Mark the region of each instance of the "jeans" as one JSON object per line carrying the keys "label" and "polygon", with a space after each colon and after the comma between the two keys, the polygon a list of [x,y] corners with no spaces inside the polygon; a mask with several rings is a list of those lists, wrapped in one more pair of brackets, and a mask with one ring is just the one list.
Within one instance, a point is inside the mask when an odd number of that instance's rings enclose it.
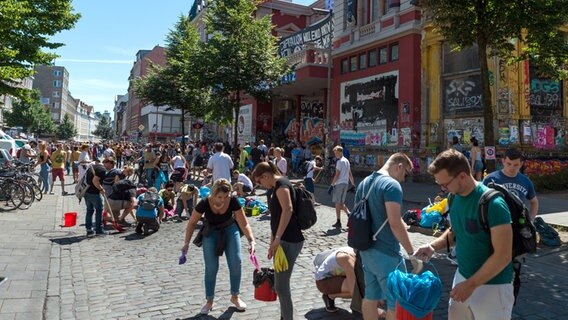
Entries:
{"label": "jeans", "polygon": [[314,183],[313,178],[306,178],[308,177],[304,178],[304,183],[306,190],[312,193],[316,192],[315,191]]}
{"label": "jeans", "polygon": [[294,316],[294,312],[290,287],[290,280],[295,262],[303,247],[304,242],[293,243],[284,241],[280,241],[280,243],[287,259],[289,267],[287,271],[275,273],[275,279],[274,288],[278,296],[281,311],[281,318],[284,320],[293,320]]}
{"label": "jeans", "polygon": [[49,165],[46,163],[40,165],[40,176],[43,182],[42,187],[42,191],[44,192],[48,192],[49,190]]}
{"label": "jeans", "polygon": [[95,231],[100,233],[103,229],[102,222],[103,202],[101,194],[93,194],[88,192],[84,194],[84,198],[87,209],[85,220],[85,226],[87,231],[92,231],[93,229],[92,218],[94,212],[95,215]]}
{"label": "jeans", "polygon": [[153,181],[152,176],[154,168],[148,168],[150,169],[145,169],[146,173],[148,189],[149,188],[153,186],[154,179]]}
{"label": "jeans", "polygon": [[71,174],[70,173],[71,165],[69,161],[68,160],[65,164],[65,170],[67,175]]}
{"label": "jeans", "polygon": [[[235,295],[240,294],[241,273],[242,258],[241,260],[241,245],[239,229],[235,222],[220,232],[225,232],[226,240],[225,251],[224,251],[229,269],[230,287],[230,294]],[[215,291],[216,279],[219,266],[219,257],[215,254],[215,250],[218,239],[218,232],[214,231],[209,235],[203,237],[203,242],[202,246],[205,265],[205,291],[207,300],[213,300]]]}

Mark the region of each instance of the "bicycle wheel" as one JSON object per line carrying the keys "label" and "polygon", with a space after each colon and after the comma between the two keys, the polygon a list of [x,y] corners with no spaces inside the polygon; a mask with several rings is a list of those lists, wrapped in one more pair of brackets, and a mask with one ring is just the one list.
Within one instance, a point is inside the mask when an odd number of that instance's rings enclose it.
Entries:
{"label": "bicycle wheel", "polygon": [[21,181],[19,184],[23,189],[24,193],[24,196],[23,201],[20,207],[18,208],[23,209],[28,209],[35,200],[35,196],[33,188],[29,183]]}
{"label": "bicycle wheel", "polygon": [[40,188],[38,184],[36,183],[32,183],[31,186],[32,186],[35,198],[35,200],[40,201],[42,200],[43,194],[43,193]]}
{"label": "bicycle wheel", "polygon": [[10,211],[18,209],[22,205],[25,194],[23,189],[20,185],[13,183],[9,182],[1,185],[0,190],[0,208],[5,211]]}

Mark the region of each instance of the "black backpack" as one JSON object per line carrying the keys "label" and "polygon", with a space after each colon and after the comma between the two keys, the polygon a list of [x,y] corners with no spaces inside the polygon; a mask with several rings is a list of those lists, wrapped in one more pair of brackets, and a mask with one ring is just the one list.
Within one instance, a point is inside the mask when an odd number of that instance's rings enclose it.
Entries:
{"label": "black backpack", "polygon": [[[536,233],[536,229],[529,217],[528,210],[524,203],[515,193],[510,191],[502,185],[490,182],[486,185],[490,188],[483,193],[479,201],[479,220],[484,231],[490,234],[490,229],[488,223],[488,203],[493,197],[498,196],[503,197],[509,209],[511,215],[513,236],[513,246],[512,251],[514,275],[514,279],[513,283],[515,302],[519,292],[521,283],[520,277],[522,257],[528,253],[535,253],[537,248]],[[491,248],[491,253],[493,252],[493,248]]]}
{"label": "black backpack", "polygon": [[375,232],[373,232],[372,227],[371,215],[368,203],[368,198],[370,194],[374,189],[377,178],[374,180],[369,182],[370,186],[367,192],[363,198],[355,204],[355,206],[348,218],[348,225],[347,244],[352,248],[359,250],[368,250],[376,240],[378,235],[386,225],[389,219],[385,219],[385,220],[379,229]]}
{"label": "black backpack", "polygon": [[160,198],[158,194],[154,192],[147,191],[142,197],[142,200],[140,201],[140,205],[143,209],[148,210],[152,210],[157,208],[158,206],[158,202]]}
{"label": "black backpack", "polygon": [[295,196],[293,208],[298,222],[300,226],[301,230],[306,230],[313,226],[317,221],[317,214],[314,205],[315,201],[312,193],[305,189],[305,187],[301,184],[293,187]]}
{"label": "black backpack", "polygon": [[117,200],[129,200],[131,195],[129,190],[136,189],[136,185],[131,181],[127,179],[122,179],[112,185],[112,193],[109,197],[110,199]]}

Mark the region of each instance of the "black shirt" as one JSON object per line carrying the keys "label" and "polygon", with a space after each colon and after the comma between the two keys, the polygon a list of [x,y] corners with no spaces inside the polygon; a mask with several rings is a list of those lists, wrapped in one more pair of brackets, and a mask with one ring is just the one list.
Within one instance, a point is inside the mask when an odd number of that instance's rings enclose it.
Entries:
{"label": "black shirt", "polygon": [[[92,179],[93,181],[93,172],[94,171],[89,168],[85,174],[87,175],[86,178],[88,184],[90,185],[86,192],[86,193],[95,194],[99,194],[100,192],[93,184]],[[106,175],[106,170],[103,164],[97,164],[92,166],[94,167],[93,168],[96,176],[99,177],[101,184],[104,179]]]}
{"label": "black shirt", "polygon": [[[273,236],[275,236],[279,225],[282,213],[282,208],[278,198],[275,192],[280,188],[289,188],[292,199],[292,203],[293,205],[295,196],[293,186],[287,178],[283,177],[276,181],[276,184],[273,190],[274,190],[269,206],[270,211],[271,215],[271,231]],[[305,240],[302,234],[300,226],[295,216],[295,213],[293,212],[289,222],[284,232],[281,237],[281,240],[294,243],[297,243]]]}
{"label": "black shirt", "polygon": [[213,213],[212,209],[209,202],[207,198],[203,199],[199,202],[195,208],[196,211],[204,215],[209,224],[213,226],[222,224],[233,217],[233,212],[242,208],[238,200],[238,198],[234,196],[230,198],[230,202],[227,209],[225,213],[219,214]]}
{"label": "black shirt", "polygon": [[262,152],[258,147],[256,147],[252,149],[250,154],[251,158],[251,159],[254,164],[255,165],[261,162]]}
{"label": "black shirt", "polygon": [[102,182],[103,185],[112,185],[114,184],[115,176],[120,175],[121,173],[119,169],[114,168],[109,171],[106,174]]}

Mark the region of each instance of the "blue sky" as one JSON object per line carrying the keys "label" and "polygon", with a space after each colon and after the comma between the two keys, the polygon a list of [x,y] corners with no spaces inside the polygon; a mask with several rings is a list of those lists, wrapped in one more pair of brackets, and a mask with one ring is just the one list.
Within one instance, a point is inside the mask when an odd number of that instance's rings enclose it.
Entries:
{"label": "blue sky", "polygon": [[[129,74],[137,51],[143,49],[151,49],[156,45],[165,46],[165,37],[177,21],[181,14],[187,15],[194,0],[162,0],[158,1],[140,0],[74,0],[73,4],[75,11],[81,14],[81,18],[73,29],[64,31],[54,37],[52,41],[64,43],[56,52],[60,57],[54,62],[58,66],[63,66],[69,71],[69,88],[74,98],[78,98],[87,103],[94,106],[95,110],[102,112],[106,110],[112,113],[114,105],[114,97],[118,94],[123,94],[127,92]],[[316,0],[295,0],[292,2],[307,5]]]}

